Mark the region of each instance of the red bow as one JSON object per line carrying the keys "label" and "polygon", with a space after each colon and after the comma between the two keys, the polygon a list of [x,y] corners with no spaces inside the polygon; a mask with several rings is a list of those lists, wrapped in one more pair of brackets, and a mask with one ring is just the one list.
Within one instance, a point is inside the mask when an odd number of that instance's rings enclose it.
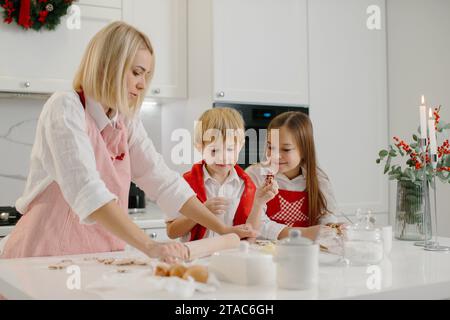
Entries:
{"label": "red bow", "polygon": [[18,24],[21,25],[26,29],[30,28],[32,24],[30,13],[31,5],[31,0],[21,0],[19,16]]}
{"label": "red bow", "polygon": [[124,159],[125,155],[125,153],[121,153],[121,154],[115,157],[116,158],[112,157],[111,156],[111,160],[118,160],[122,161]]}
{"label": "red bow", "polygon": [[10,24],[13,20],[12,14],[15,10],[14,6],[12,2],[8,0],[6,0],[4,4],[2,6],[5,10],[7,12],[7,16],[4,18],[4,22],[8,24]]}
{"label": "red bow", "polygon": [[38,20],[43,24],[44,24],[46,19],[49,12],[47,10],[43,10],[39,12],[39,16]]}

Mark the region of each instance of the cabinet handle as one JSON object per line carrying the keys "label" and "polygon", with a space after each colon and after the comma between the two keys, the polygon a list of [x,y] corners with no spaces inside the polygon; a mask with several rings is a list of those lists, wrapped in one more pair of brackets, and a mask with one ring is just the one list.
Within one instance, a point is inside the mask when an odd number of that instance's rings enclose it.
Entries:
{"label": "cabinet handle", "polygon": [[25,87],[28,88],[32,85],[31,84],[29,81],[26,81],[24,84]]}
{"label": "cabinet handle", "polygon": [[226,94],[222,91],[219,92],[215,95],[219,98],[223,98],[225,95]]}
{"label": "cabinet handle", "polygon": [[156,239],[157,237],[157,233],[155,232],[153,232],[149,234],[150,238],[152,239]]}
{"label": "cabinet handle", "polygon": [[156,88],[152,90],[152,93],[155,94],[160,94],[160,92],[161,92],[159,88]]}

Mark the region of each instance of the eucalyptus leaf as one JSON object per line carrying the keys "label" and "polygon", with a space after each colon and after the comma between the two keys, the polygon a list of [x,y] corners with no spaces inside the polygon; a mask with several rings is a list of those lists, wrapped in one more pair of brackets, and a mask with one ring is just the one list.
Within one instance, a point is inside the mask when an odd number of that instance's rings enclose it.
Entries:
{"label": "eucalyptus leaf", "polygon": [[379,153],[380,158],[383,158],[387,156],[388,155],[388,151],[386,150],[381,150]]}

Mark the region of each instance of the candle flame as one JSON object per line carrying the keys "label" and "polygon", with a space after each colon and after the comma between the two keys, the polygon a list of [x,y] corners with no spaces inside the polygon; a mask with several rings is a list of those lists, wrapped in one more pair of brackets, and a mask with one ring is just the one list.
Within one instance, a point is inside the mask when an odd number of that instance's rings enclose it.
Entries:
{"label": "candle flame", "polygon": [[421,97],[421,104],[424,105],[425,103],[425,97],[423,94]]}

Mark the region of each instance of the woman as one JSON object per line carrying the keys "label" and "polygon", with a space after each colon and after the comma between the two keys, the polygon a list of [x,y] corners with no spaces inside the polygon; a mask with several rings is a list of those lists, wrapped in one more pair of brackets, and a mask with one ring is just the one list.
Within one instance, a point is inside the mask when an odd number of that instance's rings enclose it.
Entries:
{"label": "woman", "polygon": [[137,114],[154,71],[154,53],[149,39],[141,32],[122,22],[114,22],[99,31],[89,43],[74,80],[74,91],[54,93],[45,104],[39,119],[34,146],[31,155],[30,171],[24,193],[16,202],[16,207],[23,215],[4,245],[2,258],[63,255],[123,250],[126,242],[151,257],[159,257],[169,261],[178,258],[185,259],[188,254],[186,247],[177,242],[161,244],[153,241],[131,221],[127,214],[129,185],[131,179],[166,212],[178,211],[193,220],[221,234],[235,232],[241,237],[251,236],[252,232],[243,227],[226,227],[205,207],[201,204],[186,182],[176,173],[168,168],[148,137]]}

